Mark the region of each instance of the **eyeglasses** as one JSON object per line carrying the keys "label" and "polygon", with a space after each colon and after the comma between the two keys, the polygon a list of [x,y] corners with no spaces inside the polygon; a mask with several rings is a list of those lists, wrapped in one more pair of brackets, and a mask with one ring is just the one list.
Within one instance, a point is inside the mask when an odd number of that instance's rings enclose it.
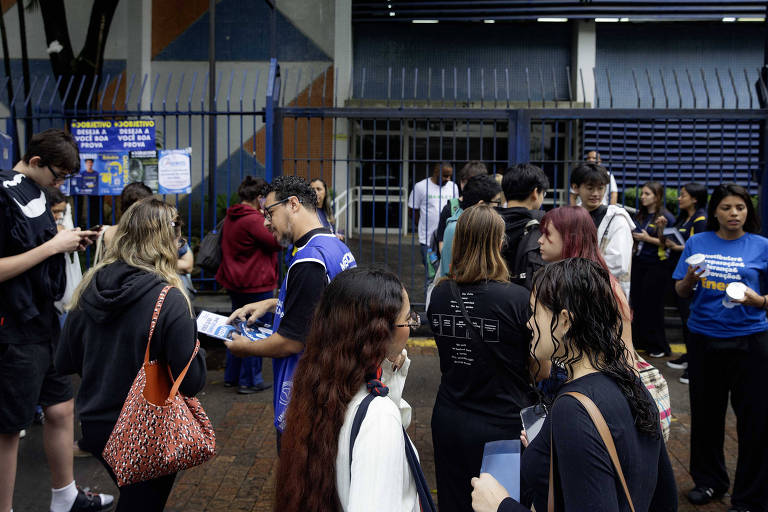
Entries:
{"label": "eyeglasses", "polygon": [[501,201],[499,200],[492,200],[488,202],[488,204],[495,208],[499,208],[501,205]]}
{"label": "eyeglasses", "polygon": [[272,205],[266,206],[264,208],[264,215],[266,220],[271,222],[272,218],[271,213],[271,209],[290,200],[290,198],[295,196],[289,196],[289,197],[271,204]]}
{"label": "eyeglasses", "polygon": [[75,174],[77,174],[77,171],[71,172],[65,172],[62,174],[57,173],[50,165],[45,165],[54,177],[55,180],[62,180],[67,178]]}
{"label": "eyeglasses", "polygon": [[416,312],[411,310],[409,315],[408,322],[404,324],[395,324],[395,327],[408,327],[413,330],[414,330],[421,326],[421,318]]}

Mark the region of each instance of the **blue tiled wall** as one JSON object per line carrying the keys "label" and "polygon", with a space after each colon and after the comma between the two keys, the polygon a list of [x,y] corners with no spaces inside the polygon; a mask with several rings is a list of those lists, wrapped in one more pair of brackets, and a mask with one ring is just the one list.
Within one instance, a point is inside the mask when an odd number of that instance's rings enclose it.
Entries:
{"label": "blue tiled wall", "polygon": [[[696,107],[706,107],[708,90],[711,106],[729,108],[735,107],[737,95],[740,108],[749,104],[750,89],[754,95],[754,84],[757,79],[757,69],[763,62],[764,30],[761,23],[718,23],[602,23],[597,25],[597,90],[600,106],[609,106],[609,93],[606,70],[610,76],[610,82],[615,107],[637,107],[637,96],[632,73],[633,68],[637,76],[641,107],[652,107],[652,96],[645,70],[649,70],[657,107],[664,107],[666,103],[659,69],[663,75],[670,107],[692,108],[696,97]],[[716,69],[718,70],[723,91],[722,96],[717,82]],[[729,68],[734,75],[735,93],[729,74]],[[680,95],[678,92],[673,70],[677,72]],[[690,72],[691,80],[690,84],[685,70]],[[704,80],[701,73],[704,69]]]}
{"label": "blue tiled wall", "polygon": [[[507,100],[507,86],[505,69],[509,69],[509,95],[511,100],[520,101],[529,98],[525,69],[529,69],[531,100],[542,99],[542,80],[544,98],[568,99],[566,68],[570,64],[571,26],[564,23],[506,23],[486,24],[482,23],[396,24],[374,24],[358,23],[353,26],[354,69],[353,97],[379,99],[390,97],[399,100],[404,93],[405,99],[427,99],[430,95],[433,100],[443,97],[452,101],[455,93],[459,101],[474,100],[492,100],[497,93],[499,100]],[[428,82],[428,70],[432,67],[431,88]],[[445,87],[442,83],[441,69],[445,69]],[[402,71],[405,67],[405,87],[403,88]],[[392,67],[391,87],[388,71]],[[454,86],[454,66],[456,70],[456,82]],[[418,67],[418,81],[414,74]],[[469,87],[467,69],[470,70]],[[497,72],[494,85],[494,68]],[[485,76],[481,80],[481,69]]]}

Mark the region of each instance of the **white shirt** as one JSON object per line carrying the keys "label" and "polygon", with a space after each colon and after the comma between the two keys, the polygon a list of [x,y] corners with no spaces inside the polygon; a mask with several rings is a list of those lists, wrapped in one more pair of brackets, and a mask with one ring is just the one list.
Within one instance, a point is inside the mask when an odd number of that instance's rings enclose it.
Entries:
{"label": "white shirt", "polygon": [[391,363],[385,360],[382,364],[382,381],[390,390],[387,397],[378,397],[372,400],[361,426],[353,448],[351,470],[349,462],[349,447],[352,424],[359,405],[368,393],[364,384],[349,403],[339,435],[336,463],[336,485],[339,498],[344,512],[369,512],[373,510],[392,512],[420,512],[417,490],[405,454],[405,439],[401,428],[408,427],[411,417],[411,406],[401,396],[411,359],[406,358],[404,365],[396,372],[392,372]]}
{"label": "white shirt", "polygon": [[419,209],[420,215],[418,228],[419,240],[420,244],[428,244],[434,231],[438,227],[440,213],[444,206],[451,198],[458,197],[459,193],[457,185],[451,181],[444,182],[442,187],[432,182],[431,178],[427,178],[415,184],[414,188],[410,194],[408,200],[408,207],[412,209]]}

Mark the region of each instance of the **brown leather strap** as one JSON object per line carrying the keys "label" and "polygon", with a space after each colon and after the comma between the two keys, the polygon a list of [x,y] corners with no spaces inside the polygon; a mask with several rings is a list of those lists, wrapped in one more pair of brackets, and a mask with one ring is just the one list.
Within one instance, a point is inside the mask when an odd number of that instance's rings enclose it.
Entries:
{"label": "brown leather strap", "polygon": [[144,362],[145,364],[149,362],[150,347],[151,341],[163,304],[168,292],[172,287],[171,285],[166,285],[161,291],[159,295],[154,309],[149,331],[147,346],[145,353]]}
{"label": "brown leather strap", "polygon": [[170,391],[168,399],[172,399],[178,391],[179,387],[185,376],[192,362],[198,353],[200,344],[199,340],[196,340],[196,344],[190,359],[187,364],[178,377],[175,381]]}
{"label": "brown leather strap", "polygon": [[[578,400],[588,413],[600,435],[612,461],[615,470],[623,487],[627,501],[632,512],[636,512],[625,480],[613,439],[608,426],[603,416],[598,408],[590,398],[578,392],[567,392],[560,396],[569,395]],[[550,428],[550,462],[549,481],[548,504],[548,512],[554,512],[554,474],[553,470],[554,456],[553,458],[554,446],[552,436],[552,428]],[[550,411],[554,412],[554,404]]]}

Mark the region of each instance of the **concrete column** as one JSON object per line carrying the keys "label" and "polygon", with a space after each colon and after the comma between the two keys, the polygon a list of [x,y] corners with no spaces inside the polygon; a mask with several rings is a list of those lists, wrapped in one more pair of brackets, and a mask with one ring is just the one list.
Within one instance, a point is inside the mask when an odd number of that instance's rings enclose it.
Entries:
{"label": "concrete column", "polygon": [[[337,82],[333,85],[336,92],[335,106],[343,107],[349,98],[350,87],[352,78],[352,11],[351,0],[335,0],[334,19],[334,78]],[[338,203],[337,208],[346,205],[351,214],[345,212],[337,216],[337,228],[345,229],[349,237],[352,233],[352,226],[346,226],[347,216],[354,225],[354,214],[357,205],[351,202],[354,188],[355,171],[354,164],[352,170],[348,161],[351,141],[349,131],[349,120],[340,117],[335,123],[334,144],[334,187],[337,198],[346,191],[345,199]],[[348,177],[350,187],[347,189]]]}
{"label": "concrete column", "polygon": [[148,109],[150,103],[152,78],[151,71],[152,57],[151,53],[152,43],[152,0],[132,0],[126,3],[127,11],[125,21],[129,41],[126,47],[126,83],[130,83],[131,74],[135,74],[136,80],[132,94],[131,102],[135,100],[145,75],[149,76],[147,82],[148,86],[145,88],[141,103],[141,109]]}
{"label": "concrete column", "polygon": [[576,89],[576,97],[578,102],[583,102],[594,106],[595,92],[595,83],[593,70],[596,66],[596,23],[592,20],[575,20],[573,24],[573,40],[571,54],[572,83]]}

